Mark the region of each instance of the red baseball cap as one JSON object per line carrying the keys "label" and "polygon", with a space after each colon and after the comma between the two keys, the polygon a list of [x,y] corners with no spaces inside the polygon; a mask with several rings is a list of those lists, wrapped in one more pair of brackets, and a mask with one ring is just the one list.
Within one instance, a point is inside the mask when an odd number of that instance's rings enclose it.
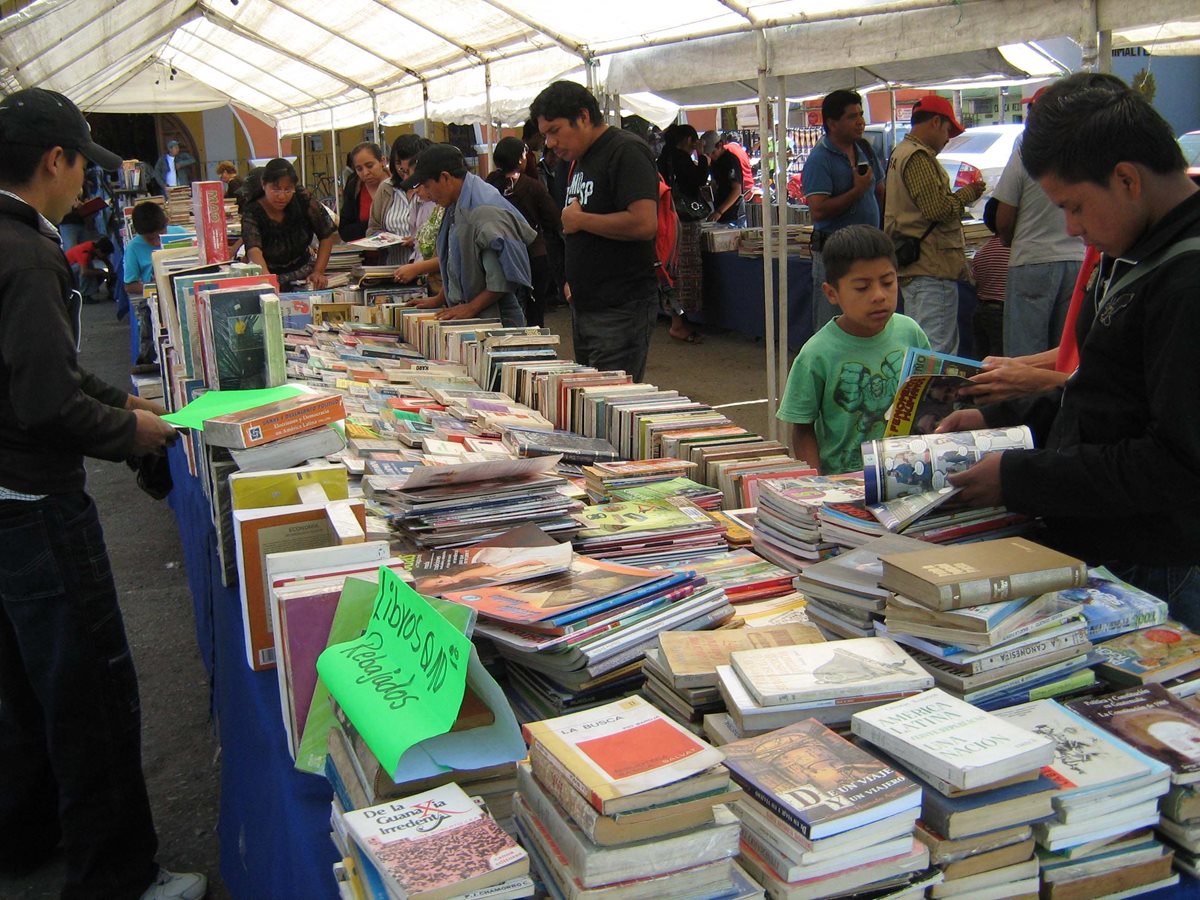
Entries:
{"label": "red baseball cap", "polygon": [[932,94],[921,98],[912,108],[912,112],[930,112],[947,118],[951,124],[950,136],[955,137],[959,135],[965,130],[956,118],[950,101],[936,94]]}
{"label": "red baseball cap", "polygon": [[1032,96],[1026,98],[1022,98],[1022,104],[1033,104],[1047,91],[1050,85],[1044,85],[1036,91]]}

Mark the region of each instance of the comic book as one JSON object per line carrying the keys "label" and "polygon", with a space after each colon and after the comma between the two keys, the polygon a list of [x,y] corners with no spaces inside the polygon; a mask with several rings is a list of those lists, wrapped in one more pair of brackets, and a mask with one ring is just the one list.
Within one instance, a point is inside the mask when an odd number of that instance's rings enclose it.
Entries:
{"label": "comic book", "polygon": [[956,410],[976,407],[968,398],[960,397],[961,389],[971,384],[966,378],[956,375],[915,375],[902,382],[888,411],[884,436],[931,434],[940,422]]}

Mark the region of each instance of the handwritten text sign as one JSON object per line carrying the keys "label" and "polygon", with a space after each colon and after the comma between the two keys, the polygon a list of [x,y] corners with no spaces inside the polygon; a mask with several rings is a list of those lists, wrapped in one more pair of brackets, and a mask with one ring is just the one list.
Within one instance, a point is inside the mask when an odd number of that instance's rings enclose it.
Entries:
{"label": "handwritten text sign", "polygon": [[329,646],[318,659],[317,670],[330,692],[387,772],[394,772],[404,751],[421,741],[450,731],[462,704],[471,645],[468,638],[390,570],[381,567],[378,593],[364,634],[354,640]]}

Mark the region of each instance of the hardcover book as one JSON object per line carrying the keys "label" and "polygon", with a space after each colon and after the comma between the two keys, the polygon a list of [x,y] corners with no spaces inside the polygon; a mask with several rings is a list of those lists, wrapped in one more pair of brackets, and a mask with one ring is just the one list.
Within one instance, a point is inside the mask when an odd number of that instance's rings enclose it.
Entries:
{"label": "hardcover book", "polygon": [[528,856],[523,850],[454,783],[421,794],[345,813],[345,825],[356,844],[370,857],[392,893],[410,900],[443,900],[503,882],[528,872]]}
{"label": "hardcover book", "polygon": [[1170,766],[1174,784],[1188,784],[1200,781],[1200,709],[1176,698],[1160,685],[1150,684],[1126,689],[1107,695],[1071,701],[1067,707],[1099,725],[1147,755]]}
{"label": "hardcover book", "polygon": [[1053,759],[1054,743],[1048,738],[1034,734],[934,688],[919,695],[855,714],[852,719],[852,732],[921,772],[927,772],[961,790],[986,786],[1018,774],[1049,765]]}
{"label": "hardcover book", "polygon": [[734,651],[731,655],[731,665],[757,702],[765,706],[799,703],[900,691],[920,691],[933,686],[933,678],[894,642],[883,638],[870,637],[813,644]]}
{"label": "hardcover book", "polygon": [[817,840],[842,833],[921,805],[921,787],[815,720],[808,719],[767,734],[723,745],[730,776],[746,793],[808,839]]}
{"label": "hardcover book", "polygon": [[944,610],[1004,601],[1014,598],[1079,586],[1086,584],[1087,568],[1082,561],[1021,538],[1004,538],[968,544],[957,544],[897,555],[889,554],[882,557],[883,569],[882,586],[931,608]]}
{"label": "hardcover book", "polygon": [[1117,685],[1130,685],[1159,683],[1200,670],[1200,637],[1182,625],[1169,620],[1163,624],[1128,633],[1096,645],[1095,649],[1105,660],[1095,668],[1099,676]]}

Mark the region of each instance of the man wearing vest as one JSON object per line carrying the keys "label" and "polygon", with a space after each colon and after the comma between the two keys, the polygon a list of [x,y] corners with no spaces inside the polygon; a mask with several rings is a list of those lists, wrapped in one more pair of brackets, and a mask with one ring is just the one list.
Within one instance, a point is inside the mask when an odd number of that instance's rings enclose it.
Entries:
{"label": "man wearing vest", "polygon": [[1026,400],[951,414],[938,431],[1026,423],[1035,431],[1037,449],[996,453],[951,478],[967,506],[1005,505],[1012,511],[1045,518],[1046,541],[1167,601],[1171,617],[1194,629],[1200,625],[1200,384],[1195,374],[1196,335],[1200,333],[1200,189],[1190,181],[1172,129],[1141,94],[1111,75],[1081,72],[1055,83],[1031,109],[1023,144],[1023,164],[1055,205],[1065,211],[1067,230],[1104,254],[1090,280],[1075,324],[1080,363],[1063,388]]}
{"label": "man wearing vest", "polygon": [[815,335],[838,311],[826,298],[822,288],[825,276],[821,247],[835,231],[853,223],[879,227],[884,188],[883,173],[874,154],[862,139],[865,127],[861,95],[851,90],[835,90],[825,97],[822,103],[822,116],[825,135],[810,153],[803,170],[802,185],[814,223],[811,248],[813,279],[812,327]]}
{"label": "man wearing vest", "polygon": [[887,175],[884,231],[896,242],[905,237],[919,242],[919,255],[915,261],[901,267],[901,289],[906,313],[920,324],[935,351],[953,354],[958,352],[958,280],[969,280],[961,221],[965,209],[982,195],[986,186],[981,180],[952,192],[948,176],[935,157],[951,139],[964,131],[947,99],[929,94],[914,105],[911,119],[912,129],[892,154]]}

